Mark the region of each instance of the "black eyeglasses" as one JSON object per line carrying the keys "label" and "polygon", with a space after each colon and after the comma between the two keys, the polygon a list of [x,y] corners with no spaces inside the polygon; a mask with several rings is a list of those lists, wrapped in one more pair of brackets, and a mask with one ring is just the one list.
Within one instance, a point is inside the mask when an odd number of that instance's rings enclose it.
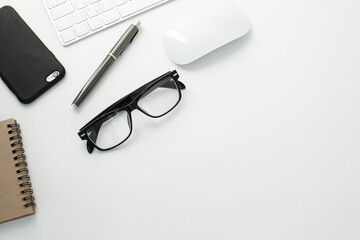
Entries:
{"label": "black eyeglasses", "polygon": [[153,118],[158,118],[164,116],[177,106],[181,99],[181,89],[185,89],[185,85],[178,80],[179,76],[177,72],[174,70],[163,75],[151,81],[129,94],[117,101],[99,114],[83,127],[80,130],[78,134],[82,140],[87,140],[87,149],[89,153],[92,153],[95,148],[102,151],[110,150],[120,145],[128,139],[132,132],[132,121],[131,112],[136,109]]}

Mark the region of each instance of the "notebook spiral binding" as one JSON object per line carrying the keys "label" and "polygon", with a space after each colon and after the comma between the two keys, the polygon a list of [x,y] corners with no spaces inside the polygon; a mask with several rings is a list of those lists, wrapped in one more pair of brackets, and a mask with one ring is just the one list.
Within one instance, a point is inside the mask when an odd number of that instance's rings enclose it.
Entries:
{"label": "notebook spiral binding", "polygon": [[23,194],[22,200],[26,203],[22,206],[26,208],[31,207],[36,207],[35,200],[36,199],[32,196],[33,192],[31,188],[30,177],[28,174],[29,172],[27,168],[26,155],[24,154],[24,150],[22,140],[20,125],[16,122],[13,124],[8,124],[9,131],[8,132],[11,137],[9,138],[11,142],[12,152],[14,156],[13,158],[15,162],[16,172],[18,175],[18,180],[20,181],[19,186],[21,189],[20,194]]}

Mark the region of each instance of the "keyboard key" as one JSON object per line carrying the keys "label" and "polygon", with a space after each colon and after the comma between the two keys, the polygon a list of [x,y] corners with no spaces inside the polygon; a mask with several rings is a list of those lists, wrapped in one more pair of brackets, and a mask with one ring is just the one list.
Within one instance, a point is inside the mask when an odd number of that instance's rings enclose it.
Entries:
{"label": "keyboard key", "polygon": [[64,4],[58,7],[51,12],[52,18],[55,20],[59,19],[75,11],[75,10],[70,2],[65,4]]}
{"label": "keyboard key", "polygon": [[112,9],[114,10],[111,10],[107,12],[102,14],[102,16],[101,16],[105,25],[107,25],[119,19],[119,16],[116,10],[117,9]]}
{"label": "keyboard key", "polygon": [[86,20],[87,20],[86,14],[82,11],[80,11],[72,15],[73,18],[75,23],[78,24]]}
{"label": "keyboard key", "polygon": [[87,0],[74,0],[73,3],[74,3],[76,8],[79,9],[81,9],[87,6],[88,6]]}
{"label": "keyboard key", "polygon": [[47,0],[45,1],[48,8],[51,9],[57,6],[67,2],[67,0]]}
{"label": "keyboard key", "polygon": [[162,0],[144,0],[140,1],[132,0],[134,1],[130,1],[118,7],[121,17],[125,17],[130,15],[134,13],[145,9],[157,3],[162,2]]}
{"label": "keyboard key", "polygon": [[62,39],[64,43],[67,43],[71,41],[75,40],[76,37],[75,34],[74,34],[72,29],[69,29],[65,31],[60,34]]}
{"label": "keyboard key", "polygon": [[101,16],[102,19],[105,25],[107,25],[119,19],[120,19],[119,15],[116,10],[117,9],[113,9],[113,10],[107,12],[102,15]]}
{"label": "keyboard key", "polygon": [[60,32],[74,25],[73,24],[73,23],[70,17],[67,17],[63,18],[57,21],[56,24],[57,28]]}
{"label": "keyboard key", "polygon": [[93,6],[91,6],[86,9],[87,13],[89,17],[90,18],[91,18],[100,14],[101,12],[97,6],[95,5]]}
{"label": "keyboard key", "polygon": [[113,5],[111,1],[109,0],[105,0],[101,2],[100,1],[99,5],[102,11],[105,12],[113,8]]}
{"label": "keyboard key", "polygon": [[68,45],[79,40],[111,26],[137,14],[171,0],[42,0],[58,35],[63,45]]}
{"label": "keyboard key", "polygon": [[119,6],[127,2],[127,0],[113,0],[114,4],[117,6]]}
{"label": "keyboard key", "polygon": [[102,27],[103,25],[101,19],[97,17],[97,18],[90,19],[88,22],[89,25],[91,30],[93,31],[98,29]]}
{"label": "keyboard key", "polygon": [[78,37],[80,37],[87,34],[88,32],[89,34],[89,30],[87,24],[88,23],[84,23],[82,24],[81,24],[77,26],[74,28],[76,33]]}

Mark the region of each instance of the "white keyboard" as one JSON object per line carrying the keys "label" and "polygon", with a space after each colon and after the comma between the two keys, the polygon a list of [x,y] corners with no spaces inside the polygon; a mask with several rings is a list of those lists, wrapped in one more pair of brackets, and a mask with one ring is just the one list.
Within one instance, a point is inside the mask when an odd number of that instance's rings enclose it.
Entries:
{"label": "white keyboard", "polygon": [[171,0],[43,0],[43,2],[62,44],[65,46],[80,40],[120,22],[168,1]]}

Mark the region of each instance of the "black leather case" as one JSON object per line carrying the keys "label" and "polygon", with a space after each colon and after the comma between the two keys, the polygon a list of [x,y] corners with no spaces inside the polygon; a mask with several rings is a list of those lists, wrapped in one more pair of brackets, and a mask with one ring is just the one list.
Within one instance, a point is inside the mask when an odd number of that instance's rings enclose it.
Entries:
{"label": "black leather case", "polygon": [[[48,49],[12,7],[5,6],[0,9],[0,76],[9,88],[17,97],[23,103],[30,103],[63,78],[65,74],[65,69],[52,53]],[[46,78],[55,72],[59,75],[49,82]]]}

